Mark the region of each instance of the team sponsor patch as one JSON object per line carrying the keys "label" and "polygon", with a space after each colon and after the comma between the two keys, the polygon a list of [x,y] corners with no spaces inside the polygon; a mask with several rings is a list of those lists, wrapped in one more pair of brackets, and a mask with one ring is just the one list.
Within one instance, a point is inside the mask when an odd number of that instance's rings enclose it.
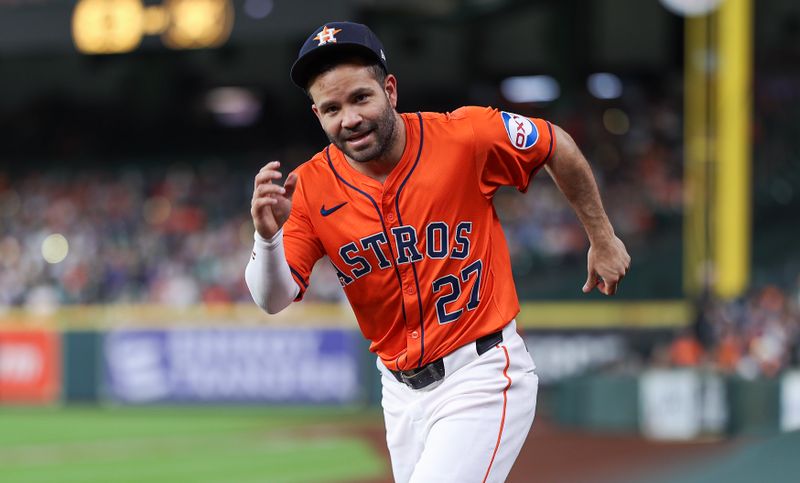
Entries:
{"label": "team sponsor patch", "polygon": [[520,150],[526,150],[534,146],[538,139],[539,135],[536,125],[528,118],[524,116],[512,113],[501,111],[501,115],[509,138],[513,146]]}

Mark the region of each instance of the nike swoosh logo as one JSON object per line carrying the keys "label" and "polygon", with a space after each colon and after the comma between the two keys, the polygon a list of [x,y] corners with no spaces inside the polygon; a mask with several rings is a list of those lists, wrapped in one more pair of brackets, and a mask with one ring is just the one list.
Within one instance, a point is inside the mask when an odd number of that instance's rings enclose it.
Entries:
{"label": "nike swoosh logo", "polygon": [[345,205],[348,202],[343,202],[329,209],[325,209],[324,203],[322,206],[320,210],[321,216],[326,217],[330,215]]}

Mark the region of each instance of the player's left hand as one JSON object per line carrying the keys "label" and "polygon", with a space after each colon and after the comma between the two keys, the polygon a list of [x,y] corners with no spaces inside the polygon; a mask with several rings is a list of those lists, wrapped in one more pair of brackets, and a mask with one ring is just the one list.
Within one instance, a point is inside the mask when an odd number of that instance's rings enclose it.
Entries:
{"label": "player's left hand", "polygon": [[595,286],[602,293],[609,296],[615,294],[619,283],[626,274],[630,266],[631,259],[622,241],[616,235],[606,240],[591,243],[588,253],[588,278],[582,289],[584,293],[589,293]]}

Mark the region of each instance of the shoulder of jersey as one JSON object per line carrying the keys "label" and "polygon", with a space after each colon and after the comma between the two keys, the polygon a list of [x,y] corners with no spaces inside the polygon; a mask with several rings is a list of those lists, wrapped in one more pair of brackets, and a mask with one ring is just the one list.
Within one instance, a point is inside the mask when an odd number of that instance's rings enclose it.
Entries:
{"label": "shoulder of jersey", "polygon": [[476,116],[488,116],[497,110],[492,108],[477,106],[464,106],[447,113],[425,112],[421,112],[422,116],[425,121],[443,121],[441,122],[464,120]]}
{"label": "shoulder of jersey", "polygon": [[326,150],[324,149],[317,153],[308,160],[300,165],[294,170],[301,178],[303,174],[309,174],[322,171],[329,172],[328,160]]}
{"label": "shoulder of jersey", "polygon": [[[323,150],[301,164],[292,171],[298,176],[298,192],[303,193],[305,197],[312,193],[318,193],[320,190],[314,187],[320,186],[324,186],[331,182],[334,175],[328,165],[327,157],[324,150]],[[284,179],[289,174],[284,172]]]}
{"label": "shoulder of jersey", "polygon": [[497,113],[495,108],[483,106],[464,106],[454,111],[449,114],[452,119],[462,119],[480,117],[488,118]]}

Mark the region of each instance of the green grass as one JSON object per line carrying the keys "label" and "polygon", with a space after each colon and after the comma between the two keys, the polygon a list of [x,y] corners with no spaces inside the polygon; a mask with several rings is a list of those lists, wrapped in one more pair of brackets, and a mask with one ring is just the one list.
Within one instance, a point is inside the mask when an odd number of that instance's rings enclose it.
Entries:
{"label": "green grass", "polygon": [[204,482],[269,483],[349,482],[385,476],[388,465],[369,443],[353,434],[351,428],[380,424],[379,415],[347,409],[305,408],[190,408],[172,407],[144,408],[87,408],[60,409],[0,408],[0,480],[11,483],[38,482]]}

